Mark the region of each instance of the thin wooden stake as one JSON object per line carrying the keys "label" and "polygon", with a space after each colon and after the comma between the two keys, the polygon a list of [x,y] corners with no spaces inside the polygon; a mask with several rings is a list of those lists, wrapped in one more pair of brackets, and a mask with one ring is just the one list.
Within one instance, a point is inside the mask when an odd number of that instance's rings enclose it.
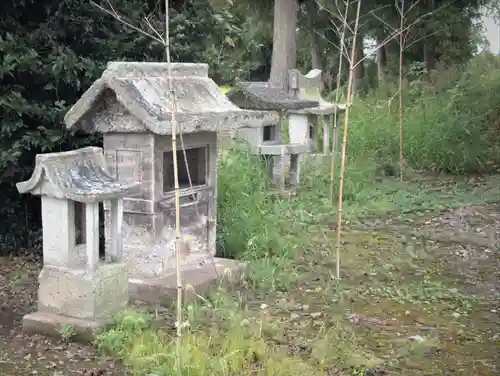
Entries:
{"label": "thin wooden stake", "polygon": [[[332,138],[332,152],[331,159],[330,182],[330,208],[333,209],[333,194],[334,188],[335,166],[335,157],[336,153],[335,146],[336,139],[338,139],[337,131],[338,131],[337,125],[338,115],[338,103],[340,99],[340,86],[342,70],[342,65],[344,50],[345,38],[345,34],[347,26],[347,18],[350,2],[351,1],[347,0],[346,5],[344,16],[344,21],[340,39],[340,49],[339,64],[336,85],[336,92],[335,105],[334,118]],[[337,255],[337,262],[339,262],[339,255]]]}
{"label": "thin wooden stake", "polygon": [[169,99],[172,104],[171,113],[172,131],[172,135],[171,139],[172,147],[174,171],[175,207],[175,232],[176,240],[175,244],[176,250],[176,274],[177,296],[176,329],[176,337],[177,359],[178,372],[181,372],[181,362],[180,358],[181,354],[182,322],[182,289],[181,248],[182,238],[180,224],[180,203],[179,180],[177,154],[177,142],[176,138],[177,130],[176,114],[177,110],[176,101],[173,84],[172,73],[170,48],[169,25],[169,0],[165,0],[165,42],[168,78]]}
{"label": "thin wooden stake", "polygon": [[[345,168],[345,160],[347,143],[349,115],[351,102],[351,95],[353,78],[355,51],[356,53],[356,43],[361,7],[361,0],[358,0],[358,3],[355,22],[350,61],[348,82],[344,126],[344,132],[343,137],[340,170],[340,176],[338,200],[337,217],[336,246],[336,253],[340,256],[341,229],[342,223],[343,188]],[[336,275],[337,279],[340,279],[340,262],[337,262],[337,266]],[[338,261],[340,258],[338,255]]]}
{"label": "thin wooden stake", "polygon": [[400,27],[399,42],[400,46],[399,55],[399,125],[400,151],[399,161],[400,167],[400,181],[403,182],[403,123],[404,119],[403,96],[403,62],[404,40],[404,29],[405,13],[404,9],[405,5],[405,1],[401,0],[400,19]]}

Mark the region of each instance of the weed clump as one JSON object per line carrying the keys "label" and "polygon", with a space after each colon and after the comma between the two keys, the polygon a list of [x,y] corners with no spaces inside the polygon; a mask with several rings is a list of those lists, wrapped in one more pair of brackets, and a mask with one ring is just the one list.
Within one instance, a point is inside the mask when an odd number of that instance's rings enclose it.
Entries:
{"label": "weed clump", "polygon": [[[405,85],[405,111],[403,129],[403,145],[406,162],[409,166],[418,169],[464,174],[482,172],[488,172],[497,167],[500,160],[500,130],[498,121],[500,105],[500,98],[497,94],[500,90],[500,58],[489,54],[481,54],[470,61],[468,65],[460,71],[443,70],[435,75],[430,83],[423,76]],[[349,156],[355,159],[374,158],[383,163],[392,163],[398,159],[399,148],[398,103],[394,100],[387,100],[386,93],[381,90],[365,100],[355,102],[349,136]]]}
{"label": "weed clump", "polygon": [[[223,257],[234,258],[245,260],[264,260],[270,257],[277,259],[293,255],[294,251],[308,243],[307,227],[313,225],[317,225],[319,219],[331,217],[331,213],[324,209],[328,207],[330,177],[328,159],[318,162],[307,160],[303,161],[300,192],[292,199],[285,199],[270,194],[271,188],[269,177],[258,156],[250,155],[242,151],[232,150],[223,157],[219,168],[218,205],[218,254]],[[374,179],[375,164],[369,161],[357,162],[348,163],[344,189],[344,197],[346,201],[356,201],[362,198],[364,190]],[[333,189],[338,192],[338,181]]]}
{"label": "weed clump", "polygon": [[[310,376],[320,375],[320,371],[298,358],[268,344],[259,334],[262,323],[231,311],[226,311],[224,304],[215,306],[208,299],[203,307],[188,307],[188,315],[196,324],[196,318],[192,315],[211,314],[214,324],[210,327],[195,327],[185,332],[182,338],[180,361],[177,357],[177,353],[175,337],[166,331],[156,329],[152,324],[155,316],[137,311],[128,311],[117,317],[114,327],[96,338],[96,346],[103,352],[120,358],[134,376],[157,375],[165,376],[238,375],[291,375],[302,374]],[[220,302],[228,299],[215,298]]]}
{"label": "weed clump", "polygon": [[284,231],[282,214],[278,209],[279,204],[274,203],[268,193],[268,178],[262,166],[258,157],[239,151],[232,151],[221,160],[219,175],[218,198],[218,253],[223,257],[243,259],[254,259],[264,257],[280,250],[284,245],[282,237]]}

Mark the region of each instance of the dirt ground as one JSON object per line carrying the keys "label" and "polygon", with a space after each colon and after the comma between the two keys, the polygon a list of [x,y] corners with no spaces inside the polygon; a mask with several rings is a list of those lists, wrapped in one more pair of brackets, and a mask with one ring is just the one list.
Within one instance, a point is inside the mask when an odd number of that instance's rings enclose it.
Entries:
{"label": "dirt ground", "polygon": [[98,355],[92,347],[50,339],[40,335],[29,335],[22,332],[21,327],[22,316],[34,310],[36,306],[37,278],[41,268],[41,261],[30,256],[12,258],[0,258],[0,375],[12,376],[43,375],[57,376],[70,375],[102,376],[123,375],[115,365],[113,360]]}
{"label": "dirt ground", "polygon": [[341,281],[334,280],[335,262],[332,252],[335,234],[334,230],[312,237],[311,249],[305,251],[296,264],[295,271],[300,271],[297,285],[291,287],[284,293],[266,297],[273,322],[279,322],[280,334],[275,340],[293,345],[304,357],[331,364],[334,370],[341,363],[344,373],[331,373],[337,375],[389,375],[394,376],[449,375],[480,376],[500,374],[500,355],[498,351],[500,343],[500,265],[499,261],[500,209],[499,205],[461,207],[434,214],[427,212],[394,216],[385,219],[364,220],[348,225],[341,251]]}
{"label": "dirt ground", "polygon": [[[323,229],[326,238],[317,232],[312,238],[311,249],[304,251],[296,261],[295,270],[299,275],[296,288],[271,294],[254,303],[258,306],[267,303],[271,320],[280,323],[279,334],[268,334],[272,340],[286,342],[291,350],[308,356],[313,353],[310,332],[336,328],[336,321],[348,325],[353,331],[352,337],[339,337],[338,330],[332,340],[345,342],[350,355],[370,356],[384,362],[383,368],[373,368],[363,375],[500,375],[500,361],[496,348],[500,343],[500,269],[499,264],[500,208],[497,204],[447,209],[440,213],[407,214],[384,219],[367,219],[348,225],[342,250],[342,282],[333,279],[334,259],[331,255],[332,229]],[[123,369],[111,359],[100,355],[91,347],[25,334],[21,331],[21,316],[35,309],[37,280],[41,265],[40,260],[26,257],[0,258],[0,375],[59,375],[125,375]]]}

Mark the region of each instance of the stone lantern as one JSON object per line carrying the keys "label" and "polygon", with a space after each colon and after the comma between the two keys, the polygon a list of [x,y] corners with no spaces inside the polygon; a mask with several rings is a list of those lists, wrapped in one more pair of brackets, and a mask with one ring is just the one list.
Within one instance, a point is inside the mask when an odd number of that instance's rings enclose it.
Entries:
{"label": "stone lantern", "polygon": [[[317,152],[319,149],[318,143],[319,135],[319,119],[322,119],[323,131],[323,144],[322,151],[324,155],[330,153],[330,128],[333,123],[333,115],[337,110],[337,114],[345,112],[345,104],[340,105],[326,101],[321,97],[322,75],[321,70],[313,69],[305,75],[301,74],[296,68],[289,71],[289,84],[290,90],[296,98],[303,100],[316,101],[319,105],[312,107],[297,109],[290,109],[288,112],[290,139],[291,143],[307,143],[309,152]],[[333,136],[334,142],[332,146],[332,151],[336,151],[339,127],[337,127],[336,132]],[[336,127],[332,127],[334,131]]]}
{"label": "stone lantern", "polygon": [[[282,135],[282,119],[290,110],[299,111],[308,107],[318,106],[318,101],[301,99],[265,82],[240,82],[226,95],[234,104],[242,108],[253,110],[259,110],[274,111],[279,114],[279,120],[273,124],[271,123],[261,124],[260,127],[244,128],[239,129],[237,133],[237,139],[246,142],[251,153],[260,155],[263,161],[267,165],[271,179],[279,190],[284,190],[286,185],[292,188],[299,186],[300,170],[300,156],[308,151],[308,144],[305,139],[297,140],[291,136],[297,132],[290,128],[296,124],[289,123],[290,142],[283,142]],[[285,177],[286,163],[289,163],[289,179],[287,183]]]}

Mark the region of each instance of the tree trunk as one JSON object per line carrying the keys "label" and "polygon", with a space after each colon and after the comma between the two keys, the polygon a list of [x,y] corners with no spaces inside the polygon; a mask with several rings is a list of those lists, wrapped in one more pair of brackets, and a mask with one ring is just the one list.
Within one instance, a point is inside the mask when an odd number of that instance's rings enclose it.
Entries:
{"label": "tree trunk", "polygon": [[379,86],[383,84],[385,81],[385,75],[387,67],[387,54],[386,47],[385,45],[381,46],[380,47],[381,42],[382,44],[383,38],[378,38],[377,44],[379,45],[379,46],[377,50],[377,68],[378,82]]}
{"label": "tree trunk", "polygon": [[318,37],[314,29],[314,23],[318,16],[318,11],[316,2],[314,0],[310,0],[306,2],[306,12],[308,25],[308,29],[310,44],[310,48],[312,67],[314,69],[319,69],[323,71],[323,64],[321,56],[320,47]]}
{"label": "tree trunk", "polygon": [[360,60],[364,59],[363,42],[364,40],[362,35],[359,33],[358,38],[356,45],[356,51],[354,63],[356,66],[354,70],[353,84],[352,89],[352,93],[356,94],[360,88],[360,84],[364,76],[364,62]]}
{"label": "tree trunk", "polygon": [[272,86],[282,88],[288,92],[288,70],[296,68],[296,36],[298,4],[298,0],[275,0],[274,9],[273,42],[273,46],[270,77],[269,81]]}
{"label": "tree trunk", "polygon": [[318,69],[322,71],[322,85],[320,90],[324,90],[325,84],[328,88],[327,72],[325,72],[324,67],[323,60],[321,54],[319,38],[314,28],[314,24],[318,17],[318,9],[317,4],[315,0],[310,0],[306,2],[306,13],[308,25],[308,29],[310,44],[311,61],[312,65],[312,69]]}
{"label": "tree trunk", "polygon": [[[423,51],[424,63],[426,68],[428,72],[435,69],[436,65],[436,60],[435,47],[436,41],[433,35],[430,35],[423,40]],[[427,7],[429,12],[434,12],[436,7],[435,0],[427,0]],[[433,30],[428,30],[429,35]]]}
{"label": "tree trunk", "polygon": [[431,40],[432,36],[431,36],[427,38],[429,39],[423,41],[423,51],[424,63],[427,70],[429,72],[434,69],[435,69],[436,65],[436,60],[434,48],[434,40]]}

